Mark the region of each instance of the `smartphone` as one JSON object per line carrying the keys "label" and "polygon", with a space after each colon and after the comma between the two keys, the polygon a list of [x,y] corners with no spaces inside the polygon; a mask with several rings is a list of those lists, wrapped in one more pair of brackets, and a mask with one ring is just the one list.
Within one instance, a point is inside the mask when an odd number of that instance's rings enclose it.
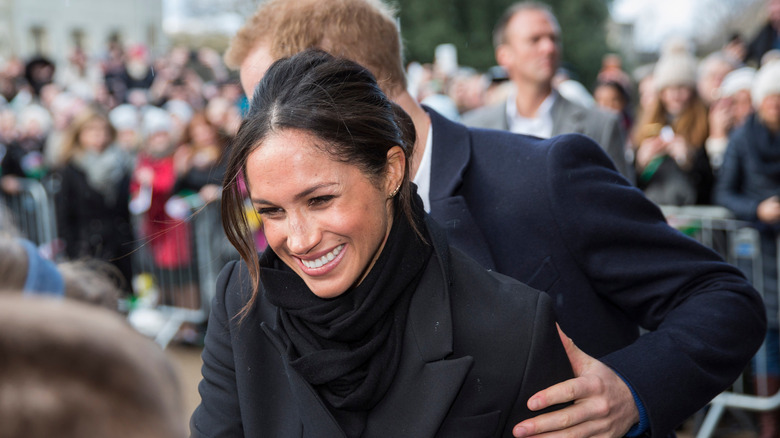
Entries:
{"label": "smartphone", "polygon": [[659,134],[660,138],[664,141],[667,142],[671,142],[673,139],[675,134],[673,130],[669,125],[665,125],[661,130]]}

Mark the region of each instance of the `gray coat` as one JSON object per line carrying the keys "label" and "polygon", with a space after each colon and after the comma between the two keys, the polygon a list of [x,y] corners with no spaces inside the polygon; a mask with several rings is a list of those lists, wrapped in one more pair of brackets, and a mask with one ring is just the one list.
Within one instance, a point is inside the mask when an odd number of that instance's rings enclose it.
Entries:
{"label": "gray coat", "polygon": [[[587,108],[566,99],[555,91],[556,97],[551,110],[553,117],[553,136],[570,133],[578,133],[588,136],[601,146],[613,161],[618,171],[630,181],[634,181],[632,166],[627,163],[625,151],[626,135],[617,116],[597,108]],[[462,116],[462,122],[467,126],[490,129],[509,130],[509,125],[506,113],[506,99],[502,102],[470,111]]]}

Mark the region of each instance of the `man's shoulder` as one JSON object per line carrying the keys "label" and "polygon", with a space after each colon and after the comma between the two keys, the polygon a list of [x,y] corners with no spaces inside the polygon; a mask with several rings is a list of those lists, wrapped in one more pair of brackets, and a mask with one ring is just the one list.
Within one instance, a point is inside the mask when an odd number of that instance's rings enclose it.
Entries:
{"label": "man's shoulder", "polygon": [[476,127],[498,129],[504,129],[503,123],[506,117],[506,100],[502,100],[502,101],[471,110],[462,115],[461,120],[464,125],[472,127]]}
{"label": "man's shoulder", "polygon": [[559,94],[560,104],[553,107],[553,111],[557,111],[566,114],[576,115],[582,118],[587,122],[603,124],[608,123],[617,123],[619,119],[617,114],[608,111],[595,106],[587,107],[581,104],[569,100]]}

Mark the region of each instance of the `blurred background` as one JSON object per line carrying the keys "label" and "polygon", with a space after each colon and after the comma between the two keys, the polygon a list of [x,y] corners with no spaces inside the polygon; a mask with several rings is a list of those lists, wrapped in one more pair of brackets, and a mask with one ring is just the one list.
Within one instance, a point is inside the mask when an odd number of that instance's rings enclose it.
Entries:
{"label": "blurred background", "polygon": [[[112,263],[118,268],[123,290],[122,309],[136,329],[158,342],[178,366],[188,416],[198,403],[202,340],[217,273],[227,260],[238,258],[220,231],[218,202],[223,156],[247,106],[235,71],[228,70],[221,59],[232,37],[256,8],[259,0],[0,0],[0,232],[10,229],[35,243],[42,254],[56,262],[90,255]],[[768,22],[768,0],[548,0],[562,28],[562,80],[578,82],[583,105],[593,106],[596,85],[605,78],[618,83],[627,97],[621,110],[627,134],[643,103],[639,83],[648,76],[668,41],[681,42],[697,62],[717,53],[729,66],[713,73],[715,80],[702,94],[717,99],[728,97],[719,86],[728,72],[753,61],[744,58],[747,45]],[[412,95],[452,119],[507,96],[498,86],[507,83],[506,73],[497,68],[491,38],[493,26],[512,0],[390,0],[397,9]],[[92,141],[100,151],[116,147],[113,164],[122,175],[121,192],[97,191],[116,207],[102,213],[76,200],[79,190],[69,178],[68,166],[84,166],[73,158]],[[752,417],[737,412],[716,431],[722,436],[756,436]],[[703,229],[699,220],[694,227],[678,213],[672,224],[700,237]],[[259,250],[266,246],[259,223],[254,224]],[[679,432],[689,435],[698,427],[701,417]],[[103,132],[96,141],[83,133],[91,129]],[[152,174],[167,184],[152,187]],[[106,182],[107,175],[87,175]],[[115,199],[131,198],[128,206]]]}

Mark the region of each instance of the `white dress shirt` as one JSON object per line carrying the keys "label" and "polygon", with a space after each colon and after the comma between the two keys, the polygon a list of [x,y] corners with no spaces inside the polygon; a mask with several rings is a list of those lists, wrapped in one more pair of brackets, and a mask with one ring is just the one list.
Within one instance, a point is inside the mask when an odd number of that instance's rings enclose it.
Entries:
{"label": "white dress shirt", "polygon": [[430,213],[430,200],[429,198],[431,173],[432,137],[432,123],[429,127],[424,152],[415,175],[414,174],[413,182],[418,186],[417,194],[421,197],[424,204],[424,208],[426,212]]}
{"label": "white dress shirt", "polygon": [[516,94],[514,93],[509,96],[507,100],[506,113],[510,131],[514,133],[530,135],[542,138],[551,138],[553,130],[552,108],[555,98],[555,93],[553,92],[545,99],[536,111],[535,117],[530,118],[524,117],[518,114],[516,104]]}

